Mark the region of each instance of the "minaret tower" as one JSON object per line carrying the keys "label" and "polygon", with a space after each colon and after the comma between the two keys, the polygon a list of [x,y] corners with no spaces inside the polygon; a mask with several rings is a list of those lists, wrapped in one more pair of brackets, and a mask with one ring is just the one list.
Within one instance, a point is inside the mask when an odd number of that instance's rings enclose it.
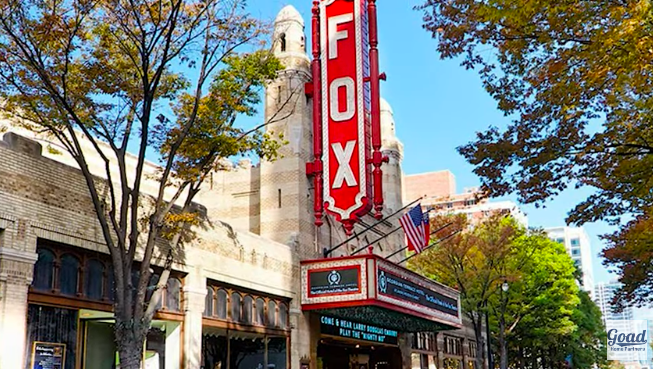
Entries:
{"label": "minaret tower", "polygon": [[282,9],[275,20],[273,38],[273,51],[286,68],[279,73],[278,78],[267,86],[265,101],[265,118],[267,123],[266,132],[276,135],[281,134],[287,143],[280,151],[280,156],[275,162],[261,162],[261,181],[260,196],[261,212],[260,235],[282,243],[297,246],[300,258],[306,254],[298,247],[309,248],[306,252],[314,251],[313,242],[314,231],[311,194],[312,186],[306,175],[306,162],[311,160],[311,106],[305,94],[305,83],[310,80],[310,60],[306,52],[304,22],[299,12],[290,4]]}
{"label": "minaret tower", "polygon": [[[383,179],[385,207],[384,212],[386,215],[394,212],[403,207],[402,190],[402,171],[401,164],[403,156],[403,143],[396,137],[394,114],[392,108],[385,99],[381,98],[380,107],[381,117],[382,153],[389,158],[389,162],[383,165]],[[411,201],[415,199],[405,199]]]}

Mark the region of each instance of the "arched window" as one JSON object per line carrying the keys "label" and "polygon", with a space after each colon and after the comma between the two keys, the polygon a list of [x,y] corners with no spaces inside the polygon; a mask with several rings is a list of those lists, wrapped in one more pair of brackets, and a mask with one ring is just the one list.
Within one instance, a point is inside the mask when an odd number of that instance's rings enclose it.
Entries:
{"label": "arched window", "polygon": [[279,305],[278,324],[277,324],[279,328],[286,329],[288,326],[288,308],[286,304],[284,303],[280,303]]}
{"label": "arched window", "polygon": [[267,321],[267,325],[273,327],[277,326],[276,325],[276,303],[273,299],[268,302]]}
{"label": "arched window", "polygon": [[103,295],[104,268],[104,264],[100,261],[96,259],[91,259],[86,262],[84,277],[84,292],[85,296],[91,299],[102,299]]}
{"label": "arched window", "polygon": [[256,301],[256,310],[254,318],[254,324],[260,325],[264,325],[265,323],[265,301],[261,298],[257,298]]}
{"label": "arched window", "polygon": [[227,319],[227,293],[224,289],[220,289],[217,291],[216,312],[216,316],[221,319]]}
{"label": "arched window", "polygon": [[283,32],[280,36],[280,42],[281,52],[285,52],[286,50],[287,45],[286,34],[284,33]]}
{"label": "arched window", "polygon": [[181,283],[178,279],[174,278],[168,278],[167,284],[165,296],[166,296],[166,301],[165,305],[167,310],[174,311],[180,311],[181,289]]}
{"label": "arched window", "polygon": [[32,285],[35,289],[43,291],[50,291],[53,287],[53,276],[55,255],[49,249],[38,249],[38,259],[34,267],[34,273]]}
{"label": "arched window", "polygon": [[60,292],[65,295],[77,295],[79,269],[80,263],[78,258],[70,254],[64,254],[61,258],[61,262],[59,284]]}
{"label": "arched window", "polygon": [[232,321],[239,322],[241,321],[241,297],[239,293],[235,292],[234,291],[231,295],[231,314],[230,318]]}
{"label": "arched window", "polygon": [[207,293],[205,299],[205,303],[204,316],[208,316],[209,317],[213,315],[214,305],[214,293],[212,288],[211,287],[207,287]]}
{"label": "arched window", "polygon": [[243,300],[242,322],[246,324],[252,324],[252,322],[253,300],[251,296],[247,295],[246,295]]}

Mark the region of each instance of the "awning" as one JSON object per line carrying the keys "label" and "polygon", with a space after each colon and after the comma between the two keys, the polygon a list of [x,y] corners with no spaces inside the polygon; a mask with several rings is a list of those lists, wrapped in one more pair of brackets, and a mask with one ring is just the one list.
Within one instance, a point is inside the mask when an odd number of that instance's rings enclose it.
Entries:
{"label": "awning", "polygon": [[369,255],[302,261],[301,266],[302,290],[302,310],[307,311],[315,311],[325,316],[391,329],[401,332],[416,332],[450,330],[462,327],[459,292],[455,290],[430,280],[376,255]]}

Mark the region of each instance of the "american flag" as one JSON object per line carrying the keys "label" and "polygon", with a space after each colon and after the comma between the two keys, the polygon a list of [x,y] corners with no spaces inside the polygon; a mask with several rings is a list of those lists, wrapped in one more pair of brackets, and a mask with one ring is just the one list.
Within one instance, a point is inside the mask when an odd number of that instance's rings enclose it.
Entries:
{"label": "american flag", "polygon": [[428,243],[428,232],[425,228],[425,221],[428,225],[428,213],[423,213],[422,211],[421,204],[419,204],[403,215],[399,220],[401,225],[404,230],[407,240],[409,250],[420,253]]}

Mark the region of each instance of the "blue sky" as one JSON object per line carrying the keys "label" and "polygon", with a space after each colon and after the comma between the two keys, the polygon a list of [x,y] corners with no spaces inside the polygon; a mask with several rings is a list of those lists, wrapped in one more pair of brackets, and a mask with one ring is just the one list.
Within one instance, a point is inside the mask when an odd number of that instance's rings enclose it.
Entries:
{"label": "blue sky", "polygon": [[[459,192],[468,187],[478,186],[480,182],[472,172],[473,168],[456,152],[456,147],[471,141],[477,131],[482,131],[491,125],[504,126],[508,121],[496,108],[496,104],[484,90],[475,71],[467,71],[454,60],[440,60],[436,50],[436,42],[422,27],[422,14],[412,8],[422,2],[418,0],[378,0],[379,37],[380,63],[382,71],[387,73],[389,79],[381,85],[382,95],[394,109],[398,137],[402,140],[405,146],[403,169],[406,174],[449,169],[455,174]],[[562,226],[567,213],[577,203],[587,195],[588,191],[570,190],[538,209],[532,206],[520,206],[528,214],[530,226],[538,227]],[[307,38],[310,43],[310,21],[312,0],[250,0],[249,11],[255,16],[271,21],[285,5],[293,4],[303,16],[307,24]],[[594,277],[596,282],[607,281],[614,277],[606,271],[597,254],[604,247],[598,235],[609,232],[609,226],[600,223],[584,225],[590,237],[594,264]],[[515,200],[514,196],[506,199]]]}

